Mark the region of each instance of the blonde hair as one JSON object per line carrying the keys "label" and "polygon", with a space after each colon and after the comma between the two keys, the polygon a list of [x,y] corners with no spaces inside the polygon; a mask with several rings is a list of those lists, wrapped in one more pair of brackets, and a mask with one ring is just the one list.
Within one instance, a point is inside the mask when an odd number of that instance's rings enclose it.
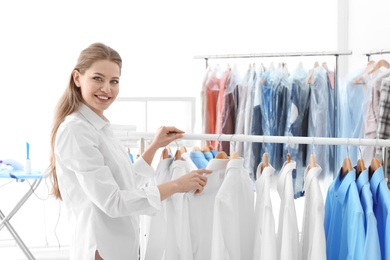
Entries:
{"label": "blonde hair", "polygon": [[56,135],[59,127],[66,117],[77,110],[83,100],[80,88],[76,86],[73,77],[74,70],[77,70],[80,74],[84,74],[86,70],[90,68],[94,62],[102,60],[108,60],[117,63],[121,70],[122,66],[122,61],[119,53],[107,45],[100,43],[93,43],[81,52],[78,58],[76,65],[71,74],[68,85],[63,94],[59,100],[55,109],[54,118],[51,133],[51,144],[50,163],[48,168],[48,172],[51,178],[52,184],[53,184],[51,193],[56,198],[62,200],[61,194],[59,189],[56,170],[56,161],[54,152],[55,146]]}

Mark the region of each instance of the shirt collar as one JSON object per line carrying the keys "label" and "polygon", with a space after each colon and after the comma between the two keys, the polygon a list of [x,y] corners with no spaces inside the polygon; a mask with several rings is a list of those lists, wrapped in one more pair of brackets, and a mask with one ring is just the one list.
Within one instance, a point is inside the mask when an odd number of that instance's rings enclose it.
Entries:
{"label": "shirt collar", "polygon": [[98,130],[102,129],[104,126],[109,125],[109,121],[107,119],[105,120],[103,119],[99,116],[91,109],[86,105],[83,103],[81,103],[79,108],[78,109],[78,110],[85,118],[88,121]]}
{"label": "shirt collar", "polygon": [[304,191],[306,191],[309,187],[314,177],[317,179],[322,171],[322,169],[319,165],[315,165],[317,166],[310,168],[309,165],[306,169],[304,173]]}
{"label": "shirt collar", "polygon": [[243,158],[239,158],[237,159],[230,159],[227,165],[227,169],[234,168],[239,168],[239,169],[243,168],[243,164],[244,162]]}
{"label": "shirt collar", "polygon": [[368,173],[368,169],[366,169],[361,172],[356,180],[356,183],[359,194],[361,193],[363,186],[369,183]]}
{"label": "shirt collar", "polygon": [[338,199],[341,204],[344,204],[345,199],[347,195],[348,190],[351,183],[355,181],[356,177],[356,170],[354,169],[347,173],[341,181],[340,178],[341,168],[336,178],[335,188],[336,194]]}
{"label": "shirt collar", "polygon": [[384,179],[383,167],[381,165],[373,174],[370,180],[370,188],[373,196],[374,202],[377,202],[377,191],[379,187],[380,182]]}
{"label": "shirt collar", "polygon": [[296,170],[296,162],[293,160],[291,160],[288,164],[287,160],[283,165],[282,169],[281,169],[278,177],[277,186],[277,190],[280,195],[283,194],[285,185],[285,181],[287,173],[291,174],[291,173],[295,168]]}

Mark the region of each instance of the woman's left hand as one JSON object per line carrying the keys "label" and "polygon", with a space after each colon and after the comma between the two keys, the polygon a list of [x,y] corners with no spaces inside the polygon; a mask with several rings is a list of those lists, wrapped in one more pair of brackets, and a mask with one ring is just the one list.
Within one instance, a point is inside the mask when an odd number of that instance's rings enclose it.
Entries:
{"label": "woman's left hand", "polygon": [[173,126],[161,126],[157,131],[151,145],[154,145],[159,148],[167,146],[170,143],[174,141],[183,137],[184,131],[181,130]]}

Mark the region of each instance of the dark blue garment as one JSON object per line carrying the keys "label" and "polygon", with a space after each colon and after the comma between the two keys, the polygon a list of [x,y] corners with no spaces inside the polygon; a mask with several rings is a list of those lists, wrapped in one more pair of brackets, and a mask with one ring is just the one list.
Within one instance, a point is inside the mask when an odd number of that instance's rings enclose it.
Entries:
{"label": "dark blue garment", "polygon": [[[251,133],[253,135],[263,135],[262,121],[262,117],[260,105],[258,105],[253,108],[253,112],[252,117],[253,115]],[[253,152],[254,158],[254,165],[253,172],[255,173],[257,172],[257,168],[260,163],[262,159],[262,155],[264,152],[262,148],[263,143],[253,142],[252,145]],[[256,174],[254,174],[254,180],[256,180]]]}
{"label": "dark blue garment", "polygon": [[364,221],[364,214],[360,200],[355,180],[356,178],[356,172],[354,168],[353,170],[349,172],[340,181],[340,171],[329,187],[328,190],[325,203],[325,215],[324,224],[326,239],[326,247],[327,259],[331,260],[340,259],[363,259],[364,242],[365,238]]}
{"label": "dark blue garment", "polygon": [[201,168],[206,168],[208,161],[205,157],[203,152],[199,151],[191,151],[190,154],[190,158],[199,170]]}
{"label": "dark blue garment", "polygon": [[380,244],[381,253],[382,259],[390,260],[390,197],[390,192],[387,186],[386,179],[385,181],[384,176],[383,167],[381,165],[372,175],[370,180],[370,184],[371,192],[373,196],[373,205],[375,216],[377,221],[377,225]]}

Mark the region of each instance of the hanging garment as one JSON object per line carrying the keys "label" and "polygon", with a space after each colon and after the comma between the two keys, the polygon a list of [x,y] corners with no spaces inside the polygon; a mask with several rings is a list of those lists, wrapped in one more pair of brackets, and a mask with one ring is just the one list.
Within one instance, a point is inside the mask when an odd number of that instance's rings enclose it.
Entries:
{"label": "hanging garment", "polygon": [[[216,126],[217,114],[217,106],[218,98],[220,87],[220,80],[221,68],[217,65],[210,73],[207,78],[206,82],[204,84],[204,89],[202,90],[202,94],[205,98],[204,107],[204,116],[203,114],[204,122],[203,129],[204,133],[209,134],[213,134],[217,133],[215,128]],[[211,145],[215,145],[213,141]]]}
{"label": "hanging garment", "polygon": [[[364,130],[365,138],[373,139],[377,138],[377,133],[379,116],[380,98],[382,80],[390,75],[390,70],[386,68],[382,67],[371,74],[364,77],[365,82],[369,92],[366,96],[367,101],[362,109],[367,112],[364,115]],[[375,156],[375,147],[371,146],[363,146],[362,149],[362,156],[364,159],[365,164],[369,164],[373,156]]]}
{"label": "hanging garment", "polygon": [[207,167],[208,161],[205,157],[204,153],[200,151],[190,151],[190,158],[195,165],[196,165],[198,169],[205,168]]}
{"label": "hanging garment", "polygon": [[[166,215],[168,230],[166,239],[168,244],[166,249],[165,260],[176,260],[187,259],[192,260],[193,258],[191,239],[191,232],[189,218],[189,203],[188,198],[185,193],[177,193],[166,199]],[[170,170],[172,174],[172,181],[188,173],[189,171],[189,166],[187,162],[182,160],[174,160],[170,166]]]}
{"label": "hanging garment", "polygon": [[[377,138],[382,139],[390,139],[390,76],[382,80],[380,95],[379,114],[377,134]],[[387,175],[386,177],[390,179],[390,152],[388,147],[386,147],[387,152],[385,153],[387,157],[384,158],[387,167],[384,170]],[[382,154],[382,148],[377,146],[376,151],[377,154]],[[390,185],[390,182],[387,183]]]}
{"label": "hanging garment", "polygon": [[[307,71],[302,66],[298,66],[291,74],[290,79],[292,83],[291,87],[290,102],[288,110],[286,129],[285,136],[308,136],[308,116],[309,112],[310,90],[309,86],[306,83],[306,79],[308,75]],[[303,182],[303,173],[307,164],[306,159],[307,145],[301,144],[287,144],[284,145],[284,153],[290,152],[291,157],[296,161],[296,169],[292,172],[294,192],[294,198],[298,198],[302,196]]]}
{"label": "hanging garment", "polygon": [[227,165],[225,177],[223,182],[215,198],[213,222],[212,241],[212,248],[211,259],[215,260],[238,259],[253,259],[253,246],[254,232],[253,228],[254,218],[254,201],[253,182],[250,178],[248,173],[243,167],[243,158],[237,159],[230,159]]}
{"label": "hanging garment", "polygon": [[[312,82],[309,84],[310,88],[310,101],[308,131],[308,137],[330,137],[331,132],[330,130],[334,124],[334,122],[329,122],[329,112],[328,108],[329,104],[329,97],[327,75],[326,70],[321,66],[320,66],[313,69]],[[309,162],[309,157],[313,152],[316,156],[318,165],[321,165],[323,174],[320,177],[321,180],[330,179],[325,181],[331,182],[333,174],[329,172],[329,163],[328,159],[329,153],[329,147],[325,145],[318,145],[314,147],[315,151],[312,151],[314,146],[308,145],[308,149],[306,162]]]}
{"label": "hanging garment", "polygon": [[[145,242],[146,246],[145,253],[145,260],[163,260],[167,246],[167,233],[168,233],[167,229],[166,208],[166,200],[161,202],[162,206],[160,211],[155,214],[157,215],[146,217],[146,222],[149,227],[149,232],[143,232],[147,238]],[[155,186],[169,181],[172,179],[172,173],[170,170],[170,166],[173,162],[173,158],[165,158],[167,159],[160,160],[156,168],[156,177]]]}
{"label": "hanging garment", "polygon": [[[251,133],[253,135],[264,135],[263,129],[262,114],[261,102],[262,98],[262,80],[266,78],[264,75],[264,71],[261,67],[258,72],[258,75],[256,84],[254,97],[252,118]],[[264,153],[263,148],[263,143],[254,142],[252,143],[253,161],[253,172],[255,173],[257,172],[257,168],[261,161],[261,155]],[[256,180],[256,175],[250,177],[254,180]]]}
{"label": "hanging garment", "polygon": [[[340,123],[337,136],[343,138],[364,138],[364,120],[367,109],[364,109],[365,105],[368,101],[367,99],[370,92],[364,84],[356,84],[355,81],[362,75],[363,71],[360,69],[350,74],[345,81],[340,87],[340,91],[339,108],[340,106],[339,117]],[[342,165],[345,153],[346,155],[347,153],[353,163],[357,161],[359,152],[357,146],[340,146],[338,149],[338,158],[337,165]]]}
{"label": "hanging garment", "polygon": [[254,229],[254,247],[253,260],[263,259],[272,260],[277,260],[276,245],[275,218],[274,220],[272,203],[270,195],[270,186],[271,178],[275,170],[270,164],[264,168],[261,173],[263,162],[259,164],[257,171],[257,175],[255,184],[256,190],[255,218]]}
{"label": "hanging garment", "polygon": [[[239,97],[238,87],[241,83],[241,79],[237,68],[234,66],[230,75],[230,76],[225,84],[226,88],[224,92],[224,103],[222,112],[221,133],[226,134],[235,134],[235,128],[237,117],[237,112]],[[221,150],[225,152],[230,156],[230,142],[223,142]]]}
{"label": "hanging garment", "polygon": [[381,259],[380,247],[378,234],[377,223],[375,215],[373,209],[373,198],[371,193],[369,180],[368,169],[366,169],[361,172],[356,180],[356,183],[359,194],[360,200],[365,216],[364,220],[365,234],[365,239],[364,254],[363,259],[371,259],[369,260]]}
{"label": "hanging garment", "polygon": [[[231,70],[228,66],[223,73],[220,80],[220,84],[219,88],[218,97],[216,105],[216,118],[215,133],[217,134],[221,134],[222,132],[223,118],[224,114],[225,100],[225,91],[231,74]],[[213,146],[218,150],[221,150],[221,144],[219,141],[215,141]]]}
{"label": "hanging garment", "polygon": [[[257,81],[257,78],[259,75],[255,67],[253,67],[249,78],[247,96],[245,106],[245,111],[244,115],[245,119],[244,124],[244,135],[250,135],[252,130],[253,118],[253,109],[255,90],[255,85]],[[243,153],[238,154],[245,154],[244,161],[244,167],[249,173],[250,176],[254,181],[255,177],[256,171],[254,171],[255,164],[254,163],[254,155],[251,142],[243,142]]]}
{"label": "hanging garment", "polygon": [[305,198],[304,211],[302,225],[302,231],[300,243],[300,260],[309,260],[313,259],[318,260],[326,260],[326,247],[324,225],[324,201],[319,183],[318,178],[322,171],[321,166],[315,165],[317,166],[312,168],[306,167],[304,174],[304,186]]}
{"label": "hanging garment", "polygon": [[211,259],[212,236],[214,203],[216,195],[224,179],[226,169],[229,159],[211,159],[206,168],[212,170],[212,173],[207,175],[207,184],[201,194],[188,193],[189,199],[190,220],[193,255],[193,260],[200,260]]}
{"label": "hanging garment", "polygon": [[292,172],[296,167],[296,162],[291,159],[290,163],[285,162],[280,172],[278,177],[277,188],[278,193],[281,199],[279,214],[279,218],[277,236],[277,245],[278,259],[281,260],[287,259],[294,260],[299,260],[299,235],[297,219],[295,206],[294,199],[292,179]]}
{"label": "hanging garment", "polygon": [[377,225],[380,244],[381,254],[382,259],[386,260],[390,260],[390,250],[389,246],[390,240],[390,192],[387,186],[386,181],[384,178],[383,167],[381,166],[374,172],[370,180],[370,187],[373,197],[373,207],[375,216],[377,221]]}
{"label": "hanging garment", "polygon": [[325,204],[325,218],[324,222],[326,239],[326,245],[327,259],[363,259],[365,235],[364,226],[364,215],[355,181],[356,175],[355,169],[353,169],[345,175],[341,181],[340,178],[341,169],[328,189]]}

